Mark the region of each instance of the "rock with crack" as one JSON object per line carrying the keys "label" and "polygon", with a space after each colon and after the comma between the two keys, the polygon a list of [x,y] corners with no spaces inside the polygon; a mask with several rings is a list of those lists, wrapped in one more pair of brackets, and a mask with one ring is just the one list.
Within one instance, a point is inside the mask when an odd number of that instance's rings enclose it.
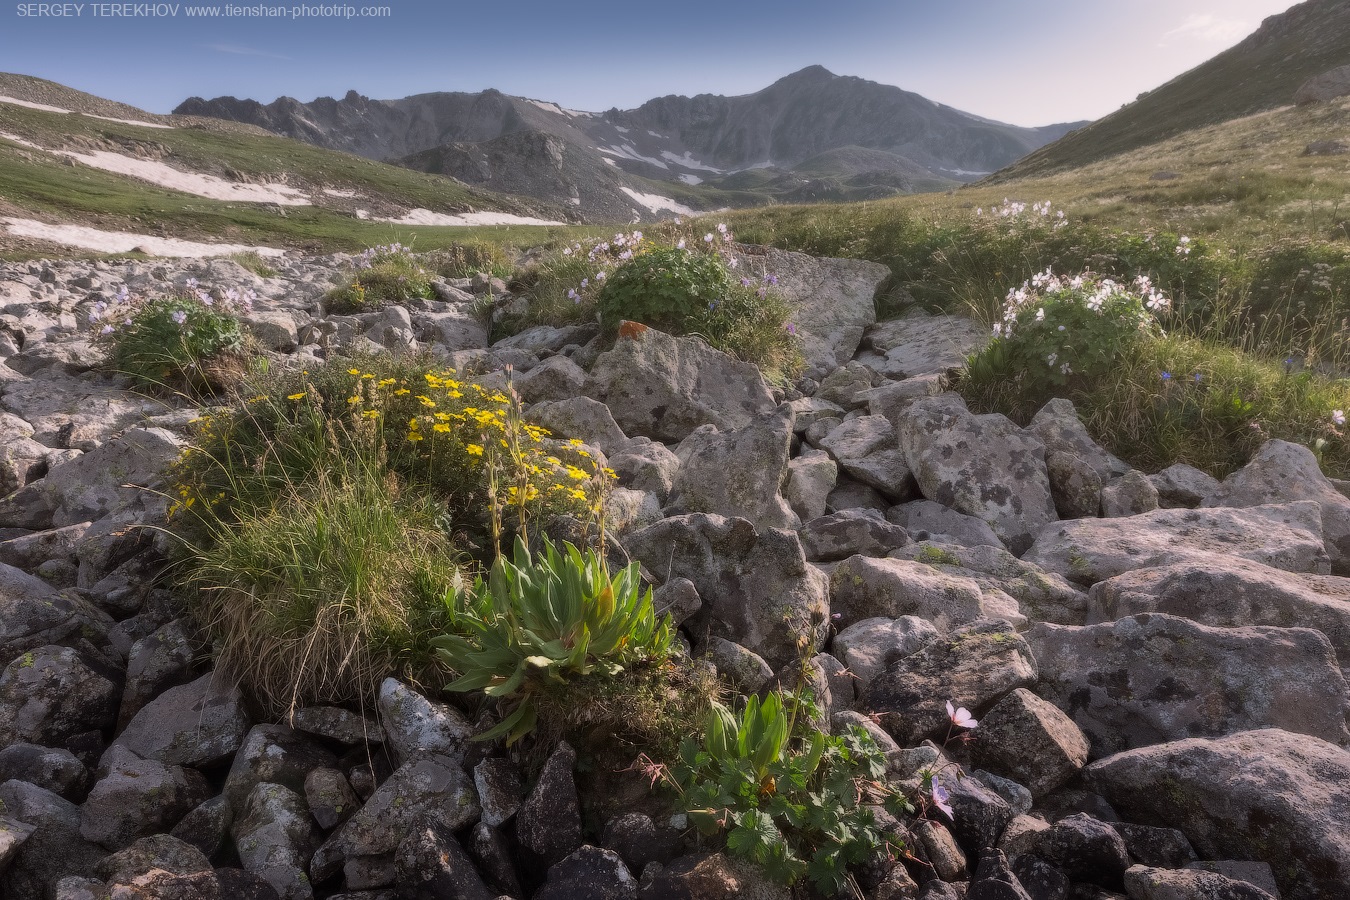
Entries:
{"label": "rock with crack", "polygon": [[868,331],[864,340],[873,352],[861,354],[859,360],[888,378],[903,379],[960,368],[968,357],[988,344],[991,338],[989,331],[972,320],[959,316],[926,314],[915,312],[903,318],[878,323]]}
{"label": "rock with crack", "polygon": [[798,529],[800,520],[779,491],[787,476],[792,434],[792,410],[785,404],[774,413],[761,417],[734,431],[720,432],[713,426],[701,426],[682,441],[676,451],[680,466],[674,480],[670,503],[674,513],[707,513],[738,516],[750,520],[758,530],[770,528]]}

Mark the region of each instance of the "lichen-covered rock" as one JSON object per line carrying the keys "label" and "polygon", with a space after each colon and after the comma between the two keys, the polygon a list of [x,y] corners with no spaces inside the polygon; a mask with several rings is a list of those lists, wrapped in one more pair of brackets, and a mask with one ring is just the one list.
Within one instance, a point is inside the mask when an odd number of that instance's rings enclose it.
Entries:
{"label": "lichen-covered rock", "polygon": [[110,616],[73,592],[59,592],[43,580],[4,563],[0,563],[0,664],[7,664],[17,656],[47,645],[76,644],[88,639],[98,644],[106,644],[108,630],[114,625]]}
{"label": "lichen-covered rock", "polygon": [[1103,485],[1101,491],[1101,516],[1111,518],[1138,515],[1160,509],[1158,492],[1148,477],[1134,469],[1123,476]]}
{"label": "lichen-covered rock", "polygon": [[525,419],[549,429],[556,437],[581,440],[598,447],[609,456],[628,439],[617,424],[609,410],[604,404],[588,397],[573,396],[562,399],[532,403],[524,412]]}
{"label": "lichen-covered rock", "polygon": [[386,744],[392,754],[396,764],[404,764],[424,752],[463,760],[466,744],[473,734],[473,727],[462,713],[446,704],[430,700],[390,677],[381,684],[378,700],[378,706],[386,735]]}
{"label": "lichen-covered rock", "polygon": [[408,900],[492,900],[496,895],[484,883],[470,858],[450,830],[437,823],[419,823],[400,843],[395,859],[395,883],[398,897]]}
{"label": "lichen-covered rock", "polygon": [[1127,572],[1094,585],[1090,591],[1086,625],[1107,622],[1142,613],[1162,613],[1186,618],[1201,624],[1226,628],[1248,626],[1307,627],[1320,631],[1331,643],[1344,671],[1350,666],[1350,580],[1341,577],[1292,573],[1237,558],[1226,558],[1221,566],[1191,561]]}
{"label": "lichen-covered rock", "polygon": [[482,809],[481,821],[491,827],[499,826],[514,816],[523,801],[525,788],[520,771],[514,762],[506,758],[490,757],[482,760],[474,767],[474,781]]}
{"label": "lichen-covered rock", "polygon": [[1252,884],[1231,879],[1216,873],[1193,870],[1171,870],[1135,864],[1124,873],[1124,887],[1131,900],[1276,900],[1272,895]]}
{"label": "lichen-covered rock", "polygon": [[79,802],[87,792],[92,782],[91,776],[85,765],[68,750],[18,742],[0,750],[0,783],[14,779],[45,788],[68,800]]}
{"label": "lichen-covered rock", "polygon": [[175,619],[135,643],[128,655],[126,680],[118,716],[118,731],[122,730],[145,705],[168,689],[187,682],[190,678],[189,672],[196,650],[188,623],[182,619]]}
{"label": "lichen-covered rock", "polygon": [[[972,758],[976,764],[1005,775],[1029,789],[1033,796],[1039,797],[1065,784],[1088,762],[1089,742],[1076,724],[1057,707],[1027,690],[1019,688],[1006,696],[985,713],[973,735]],[[1038,658],[1044,678],[1044,664]]]}
{"label": "lichen-covered rock", "polygon": [[914,401],[897,419],[898,443],[924,497],[987,522],[1008,548],[1018,555],[1030,546],[1043,526],[1057,519],[1045,463],[1045,445],[1000,414],[974,415],[952,394]]}
{"label": "lichen-covered rock", "polygon": [[625,544],[631,556],[661,578],[683,577],[693,582],[704,605],[688,622],[693,633],[723,637],[754,651],[775,668],[798,656],[798,637],[804,634],[813,648],[822,647],[829,618],[828,581],[824,573],[807,563],[799,539],[794,532],[772,529],[758,532],[748,520],[704,514],[675,516],[627,536]]}
{"label": "lichen-covered rock", "polygon": [[939,638],[939,631],[931,623],[917,616],[903,616],[896,618],[880,617],[863,619],[843,628],[835,637],[832,645],[834,655],[844,664],[852,675],[857,692],[862,693],[872,681],[893,663],[922,649]]}
{"label": "lichen-covered rock", "polygon": [[941,633],[985,615],[982,590],[976,581],[942,572],[918,562],[900,559],[859,556],[850,557],[838,565],[830,579],[831,596],[830,607],[838,628],[846,628],[862,620],[881,617],[893,619],[912,615],[931,622]]}
{"label": "lichen-covered rock", "polygon": [[618,854],[611,850],[585,845],[549,868],[546,882],[534,896],[535,900],[636,900],[638,893],[638,883]]}
{"label": "lichen-covered rock", "polygon": [[943,737],[951,724],[944,703],[965,707],[977,716],[1011,690],[1034,685],[1037,676],[1036,661],[1026,643],[1007,622],[981,620],[954,629],[950,634],[914,654],[897,661],[872,681],[857,701],[859,710],[879,716],[880,724],[904,747],[913,746],[929,736]]}
{"label": "lichen-covered rock", "polygon": [[1085,771],[1086,780],[1132,821],[1174,827],[1182,831],[1204,858],[1254,859],[1270,863],[1286,900],[1343,900],[1350,895],[1350,752],[1319,739],[1272,729],[1231,734],[1217,739],[1195,738],[1127,751],[1093,763]]}
{"label": "lichen-covered rock", "polygon": [[836,483],[838,475],[838,466],[824,451],[806,450],[788,462],[787,478],[783,487],[783,495],[792,509],[804,523],[825,514],[827,500]]}
{"label": "lichen-covered rock", "polygon": [[226,760],[241,747],[250,725],[239,687],[213,671],[192,682],[164,692],[139,711],[115,741],[145,759],[153,759],[168,765],[207,766]]}
{"label": "lichen-covered rock", "polygon": [[1165,508],[1194,508],[1200,505],[1204,499],[1218,491],[1220,482],[1203,471],[1182,463],[1178,463],[1148,477],[1158,492],[1160,507]]}
{"label": "lichen-covered rock", "polygon": [[1094,757],[1186,737],[1214,736],[1266,727],[1277,727],[1343,744],[1350,740],[1345,724],[1350,702],[1337,659],[1327,639],[1320,632],[1302,628],[1212,628],[1166,614],[1142,614],[1108,623],[1080,628],[1039,623],[1025,635],[1039,663],[1039,694],[1066,711],[1090,738]]}
{"label": "lichen-covered rock", "polygon": [[1120,888],[1125,870],[1129,867],[1129,858],[1124,840],[1111,825],[1086,814],[1079,813],[1061,819],[1039,835],[1035,847],[1035,852],[1060,868],[1074,881],[1084,881],[1110,888]]}
{"label": "lichen-covered rock", "polygon": [[517,812],[515,832],[517,839],[529,858],[543,866],[550,866],[560,861],[579,847],[582,841],[581,813],[573,771],[576,761],[576,752],[564,742],[550,755],[536,783]]}
{"label": "lichen-covered rock", "polygon": [[670,500],[675,511],[739,516],[751,521],[757,529],[782,528],[796,529],[802,523],[779,491],[786,478],[792,434],[792,415],[790,406],[783,405],[773,414],[760,417],[740,429],[723,433],[710,426],[700,427],[682,441],[676,451],[681,465],[675,477]]}
{"label": "lichen-covered rock", "polygon": [[165,765],[155,761],[138,759],[123,748],[114,745],[107,753],[98,772],[99,778],[81,808],[80,831],[84,838],[112,850],[122,849],[139,838],[170,830],[181,818],[211,795],[210,787],[203,776],[194,769]]}
{"label": "lichen-covered rock", "polygon": [[755,694],[774,676],[774,671],[762,657],[739,645],[719,637],[713,637],[709,641],[706,649],[710,660],[716,667],[719,675],[735,689],[744,694]]}
{"label": "lichen-covered rock", "polygon": [[990,546],[1006,550],[1001,540],[983,520],[957,512],[931,500],[916,500],[890,507],[885,513],[887,520],[905,528],[917,540],[931,540],[942,543],[951,543],[963,546]]}
{"label": "lichen-covered rock", "polygon": [[71,648],[54,646],[45,646],[19,655],[0,674],[0,748],[19,741],[56,746],[76,734],[110,727],[114,724],[120,695],[119,673]]}
{"label": "lichen-covered rock", "polygon": [[878,323],[867,332],[865,339],[874,353],[861,356],[861,360],[888,378],[905,379],[927,374],[943,372],[961,367],[967,358],[989,343],[990,335],[987,329],[967,318],[947,315],[929,315],[916,311],[905,317]]}
{"label": "lichen-covered rock", "polygon": [[3,806],[3,815],[0,819],[0,847],[7,848],[8,862],[0,865],[0,896],[20,898],[42,898],[61,876],[89,877],[107,851],[81,836],[81,817],[79,807],[45,789],[19,781],[12,780],[0,784],[0,802]]}
{"label": "lichen-covered rock", "polygon": [[617,424],[628,435],[640,435],[663,441],[680,441],[701,425],[714,424],[721,430],[734,430],[747,425],[757,417],[772,412],[776,404],[758,369],[752,364],[735,360],[695,338],[677,338],[638,324],[619,337],[613,348],[598,358],[587,381],[586,394],[608,406]]}
{"label": "lichen-covered rock", "polygon": [[889,522],[878,512],[871,510],[845,510],[808,521],[799,531],[807,558],[813,561],[836,561],[855,555],[880,557],[911,542],[908,533],[904,528]]}
{"label": "lichen-covered rock", "polygon": [[620,443],[608,458],[609,467],[615,472],[619,484],[626,488],[654,493],[663,503],[670,496],[680,464],[678,457],[662,443],[640,436]]}
{"label": "lichen-covered rock", "polygon": [[1350,574],[1350,500],[1335,489],[1321,471],[1316,458],[1308,447],[1279,440],[1268,440],[1244,467],[1228,477],[1217,490],[1202,502],[1203,507],[1252,507],[1299,500],[1316,502],[1321,508],[1322,534],[1333,572],[1343,575]]}
{"label": "lichen-covered rock", "polygon": [[254,786],[259,783],[279,784],[298,794],[303,794],[305,779],[311,769],[336,766],[337,760],[333,754],[313,740],[285,726],[273,725],[256,725],[248,733],[234,757],[223,791],[236,817],[243,812],[245,803]]}
{"label": "lichen-covered rock", "polygon": [[326,831],[335,828],[356,812],[361,803],[346,777],[339,769],[318,768],[311,771],[306,778],[304,796],[308,809],[320,827]]}
{"label": "lichen-covered rock", "polygon": [[1231,555],[1294,572],[1329,573],[1329,562],[1321,536],[1321,507],[1311,500],[1238,509],[1167,509],[1119,519],[1085,519],[1053,523],[1043,529],[1022,559],[1085,587],[1134,569],[1173,564],[1185,560],[1220,568]]}
{"label": "lichen-covered rock", "polygon": [[210,862],[199,849],[170,835],[158,834],[139,839],[129,846],[104,858],[95,869],[98,877],[113,885],[130,883],[136,877],[156,869],[174,874],[185,875],[212,870]]}
{"label": "lichen-covered rock", "polygon": [[261,782],[254,785],[247,799],[243,815],[233,825],[234,842],[241,864],[246,871],[262,878],[274,888],[281,900],[308,900],[314,896],[307,870],[308,863],[321,838],[303,798],[283,785]]}

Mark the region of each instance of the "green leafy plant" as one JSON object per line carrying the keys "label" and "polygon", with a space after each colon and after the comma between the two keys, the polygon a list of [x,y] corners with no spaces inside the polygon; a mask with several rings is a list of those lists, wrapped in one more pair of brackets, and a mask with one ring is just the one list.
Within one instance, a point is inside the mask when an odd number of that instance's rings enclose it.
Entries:
{"label": "green leafy plant", "polygon": [[442,662],[461,675],[446,688],[460,693],[478,692],[502,702],[509,710],[498,725],[478,736],[481,741],[503,737],[511,744],[532,731],[537,723],[536,694],[593,674],[613,676],[631,666],[664,660],[670,652],[671,632],[668,619],[656,618],[649,589],[643,592],[636,562],[610,577],[602,557],[589,549],[584,552],[565,542],[561,551],[545,537],[541,553],[531,554],[524,541],[517,538],[513,559],[497,558],[485,584],[480,577],[469,589],[457,585],[445,598],[452,615],[448,632],[432,641]]}
{"label": "green leafy plant", "polygon": [[718,254],[697,252],[673,247],[649,249],[618,266],[605,280],[597,296],[597,306],[602,322],[612,329],[623,319],[637,321],[659,329],[678,333],[685,331],[688,320],[700,316],[726,297],[734,283],[724,262]]}
{"label": "green leafy plant", "polygon": [[350,282],[329,291],[325,298],[330,312],[343,313],[372,311],[413,299],[430,299],[433,295],[430,275],[412,254],[411,249],[399,242],[368,249],[356,257],[355,270]]}
{"label": "green leafy plant", "polygon": [[101,327],[98,340],[106,346],[108,367],[129,376],[141,387],[179,390],[197,394],[215,392],[234,383],[243,372],[247,341],[237,313],[248,308],[252,298],[229,290],[219,299],[192,284],[186,291],[151,299],[134,298],[123,292],[110,303],[99,301],[90,313],[90,320]]}
{"label": "green leafy plant", "polygon": [[800,696],[794,697],[792,712],[777,691],[762,701],[752,696],[739,713],[715,703],[707,717],[701,742],[689,737],[681,745],[680,762],[665,779],[680,793],[682,805],[702,835],[724,837],[728,851],[759,864],[773,879],[790,884],[805,875],[824,896],[834,896],[847,885],[850,866],[862,864],[878,853],[902,853],[902,842],[879,825],[872,807],[885,806],[896,812],[909,811],[908,802],[884,786],[885,758],[865,729],[855,726],[834,737],[811,727],[798,739],[793,737]]}

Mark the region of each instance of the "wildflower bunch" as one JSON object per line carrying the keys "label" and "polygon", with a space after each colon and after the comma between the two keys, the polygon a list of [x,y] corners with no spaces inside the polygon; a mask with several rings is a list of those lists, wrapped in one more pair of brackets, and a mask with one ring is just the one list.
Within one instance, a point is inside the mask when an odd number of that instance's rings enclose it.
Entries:
{"label": "wildflower bunch", "polygon": [[357,255],[353,261],[353,273],[345,283],[329,291],[325,298],[330,312],[348,313],[370,311],[415,299],[428,299],[432,297],[431,275],[416,258],[409,247],[399,242],[370,248]]}
{"label": "wildflower bunch", "polygon": [[[1002,205],[989,209],[989,217],[993,220],[1007,223],[1034,224],[1049,222],[1054,230],[1067,226],[1067,219],[1063,210],[1052,210],[1051,201],[1032,202],[1030,205],[1022,201],[1015,201],[1005,198]],[[980,218],[985,217],[985,210],[980,206],[976,211],[976,216]]]}
{"label": "wildflower bunch", "polygon": [[1086,272],[1072,277],[1059,276],[1047,269],[1008,293],[1001,320],[992,327],[995,340],[988,353],[1000,357],[1013,372],[1023,372],[1033,380],[1062,386],[1071,375],[1100,375],[1109,369],[1141,336],[1161,334],[1157,318],[1171,307],[1170,300],[1155,288],[1147,276],[1138,276],[1130,286]]}
{"label": "wildflower bunch", "polygon": [[239,373],[247,341],[238,316],[249,313],[257,296],[253,292],[233,289],[209,291],[190,278],[183,290],[153,298],[131,295],[124,286],[110,301],[99,300],[91,306],[87,316],[107,354],[107,366],[130,377],[143,387],[183,390],[192,393],[209,393],[225,387]]}

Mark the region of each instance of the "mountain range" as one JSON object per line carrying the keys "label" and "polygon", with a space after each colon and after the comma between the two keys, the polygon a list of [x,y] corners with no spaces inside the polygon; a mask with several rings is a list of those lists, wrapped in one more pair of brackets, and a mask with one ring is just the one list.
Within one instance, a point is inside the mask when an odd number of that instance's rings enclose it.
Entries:
{"label": "mountain range", "polygon": [[810,66],[755,93],[730,97],[710,94],[658,97],[634,109],[585,112],[495,91],[426,93],[395,100],[374,100],[351,91],[340,99],[324,97],[305,103],[285,96],[267,104],[234,97],[190,98],[176,108],[175,114],[211,117],[259,126],[273,133],[434,174],[448,175],[474,186],[560,203],[588,221],[616,221],[722,206],[865,199],[951,187],[983,177],[1086,123],[1024,128],[981,118],[900,89]]}

